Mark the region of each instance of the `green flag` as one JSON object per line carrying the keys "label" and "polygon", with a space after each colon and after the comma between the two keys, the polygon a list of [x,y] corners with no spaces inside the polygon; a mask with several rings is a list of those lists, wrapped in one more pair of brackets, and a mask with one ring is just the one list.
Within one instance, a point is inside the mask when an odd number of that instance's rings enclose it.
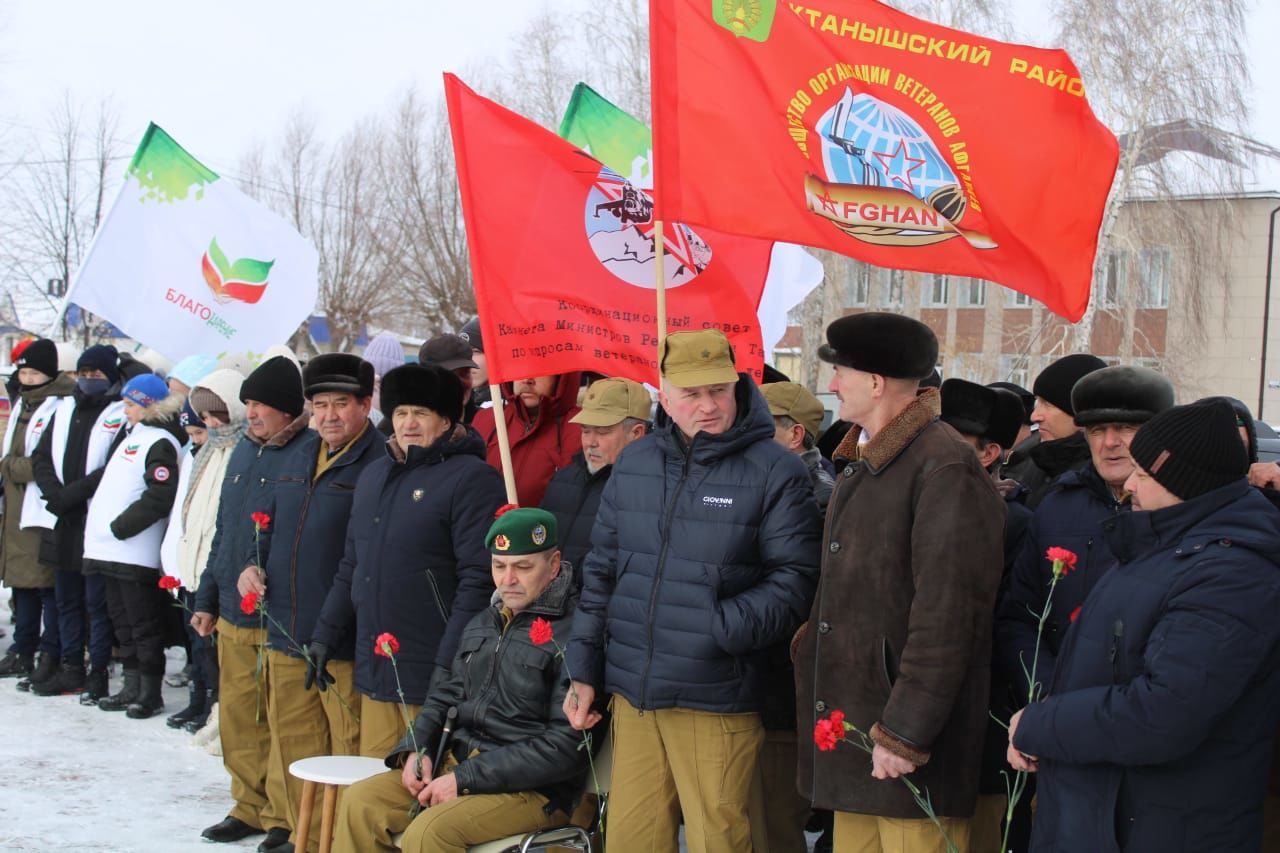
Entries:
{"label": "green flag", "polygon": [[652,148],[651,133],[648,127],[600,95],[587,85],[580,82],[575,87],[559,129],[559,135],[583,149],[635,185],[646,188],[652,187]]}

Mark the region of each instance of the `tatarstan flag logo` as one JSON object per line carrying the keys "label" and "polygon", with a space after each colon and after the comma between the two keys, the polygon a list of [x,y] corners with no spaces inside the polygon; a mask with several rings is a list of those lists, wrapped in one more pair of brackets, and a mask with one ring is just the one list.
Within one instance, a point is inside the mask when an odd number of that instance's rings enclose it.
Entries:
{"label": "tatarstan flag logo", "polygon": [[123,418],[118,417],[103,422],[103,430],[112,431],[119,429],[123,422]]}
{"label": "tatarstan flag logo", "polygon": [[133,444],[125,446],[123,453],[124,457],[128,458],[136,456],[140,448],[140,444]]}
{"label": "tatarstan flag logo", "polygon": [[229,262],[214,238],[202,258],[202,273],[217,302],[224,303],[234,301],[255,304],[260,300],[268,284],[268,275],[275,261],[264,261],[248,258],[237,259],[234,263]]}

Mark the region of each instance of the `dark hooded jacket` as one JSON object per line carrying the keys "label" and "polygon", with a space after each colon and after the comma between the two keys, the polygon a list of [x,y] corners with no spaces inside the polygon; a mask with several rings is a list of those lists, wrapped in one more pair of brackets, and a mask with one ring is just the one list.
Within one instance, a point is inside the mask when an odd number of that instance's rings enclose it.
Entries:
{"label": "dark hooded jacket", "polygon": [[[259,479],[251,488],[248,501],[252,511],[264,512],[270,519],[269,528],[260,534],[257,546],[244,555],[245,564],[257,564],[260,559],[266,574],[266,603],[271,618],[267,623],[268,644],[272,649],[301,658],[300,646],[309,640],[345,550],[346,532],[358,477],[367,465],[383,456],[384,438],[369,422],[360,435],[317,477],[318,459],[325,440],[311,429],[292,442],[272,477]],[[353,659],[353,637],[348,636],[346,643],[331,650],[334,659]]]}
{"label": "dark hooded jacket", "polygon": [[773,441],[774,421],[753,382],[744,374],[736,385],[737,417],[725,434],[699,433],[690,442],[661,412],[653,433],[623,448],[605,488],[584,569],[582,599],[566,655],[573,677],[620,696],[639,709],[683,708],[725,713],[760,711],[768,684],[762,651],[791,635],[807,613],[817,576],[819,521],[809,475],[802,460]]}
{"label": "dark hooded jacket", "polygon": [[[504,411],[510,446],[519,504],[523,506],[539,506],[548,483],[556,472],[570,465],[575,454],[581,450],[581,428],[569,419],[579,411],[577,403],[581,374],[572,372],[558,376],[556,388],[551,396],[542,398],[535,417],[531,418],[525,406],[514,396],[511,383],[503,383]],[[502,469],[493,408],[479,410],[471,424],[485,442],[487,462],[501,473]]]}
{"label": "dark hooded jacket", "polygon": [[529,631],[537,618],[549,621],[556,642],[569,635],[576,602],[571,567],[562,563],[563,570],[529,607],[511,616],[495,593],[493,604],[473,617],[463,631],[448,676],[441,679],[431,691],[413,725],[413,737],[406,735],[386,758],[387,767],[400,767],[417,744],[428,757],[434,757],[448,709],[454,707],[458,712],[450,742],[452,753],[460,762],[454,770],[459,795],[491,794],[536,791],[549,798],[548,813],[555,808],[569,814],[583,787],[587,765],[581,734],[570,726],[562,708],[568,685],[555,643],[534,644]]}
{"label": "dark hooded jacket", "polygon": [[289,447],[308,433],[309,416],[305,412],[263,443],[247,431],[233,451],[225,472],[218,507],[218,516],[208,564],[202,574],[196,594],[195,611],[211,613],[239,627],[261,627],[265,620],[260,614],[243,612],[240,607],[241,598],[237,586],[240,574],[255,561],[246,556],[254,553],[255,526],[251,517],[253,488],[275,480],[281,471],[288,467],[290,459]]}
{"label": "dark hooded jacket", "polygon": [[1280,700],[1280,515],[1244,479],[1162,510],[1126,514],[1106,522],[1106,535],[1120,564],[1099,582],[1067,635],[1045,700],[1027,707],[1013,737],[1018,750],[1039,758],[1039,792],[1032,849],[1041,853],[1141,851],[1239,853],[1260,849],[1262,808]]}
{"label": "dark hooded jacket", "polygon": [[[1073,611],[1081,605],[1102,576],[1116,564],[1103,531],[1103,522],[1131,509],[1128,500],[1118,501],[1090,463],[1086,469],[1069,472],[1058,479],[1031,519],[1021,553],[1013,567],[1008,590],[999,607],[996,626],[996,647],[1003,675],[1025,701],[1029,685],[1023,667],[1029,668],[1036,659],[1036,679],[1041,686],[1047,684]],[[1038,617],[1047,603],[1052,576],[1052,563],[1044,556],[1049,547],[1062,547],[1077,555],[1077,568],[1060,580],[1054,588],[1050,612],[1036,658]]]}
{"label": "dark hooded jacket", "polygon": [[376,636],[387,631],[397,636],[402,650],[395,656],[407,703],[422,705],[435,668],[448,669],[463,629],[489,602],[493,587],[489,553],[483,543],[497,508],[506,501],[501,478],[484,460],[484,445],[473,429],[459,423],[428,447],[410,447],[406,454],[393,438],[385,446],[385,453],[365,467],[357,481],[342,560],[315,625],[311,639],[337,650],[349,634],[355,644],[354,685],[361,693],[381,702],[400,702],[390,660],[374,653]]}
{"label": "dark hooded jacket", "polygon": [[85,528],[88,506],[105,469],[99,468],[91,472],[85,472],[90,436],[97,420],[108,406],[120,399],[121,386],[117,383],[102,394],[89,395],[77,388],[73,393],[75,405],[68,431],[62,469],[65,482],[58,479],[53,456],[54,417],[32,456],[34,478],[46,500],[47,509],[58,518],[55,528],[42,532],[40,559],[42,563],[66,571],[81,572]]}
{"label": "dark hooded jacket", "polygon": [[556,516],[562,559],[575,567],[576,584],[580,587],[582,563],[591,547],[591,535],[602,494],[612,471],[612,465],[607,465],[593,474],[588,469],[583,455],[580,451],[574,457],[571,464],[557,472],[548,485],[541,502],[541,507]]}

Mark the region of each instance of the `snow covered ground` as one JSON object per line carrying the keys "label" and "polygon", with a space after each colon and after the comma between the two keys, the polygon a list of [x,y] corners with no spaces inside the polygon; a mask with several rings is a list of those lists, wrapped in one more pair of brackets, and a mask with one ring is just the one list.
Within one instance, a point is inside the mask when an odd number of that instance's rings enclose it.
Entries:
{"label": "snow covered ground", "polygon": [[[186,706],[187,689],[165,686],[165,712],[146,721],[79,705],[76,696],[42,698],[16,690],[17,678],[0,681],[0,851],[83,851],[87,853],[213,853],[217,850],[255,849],[262,835],[231,845],[210,845],[199,838],[202,829],[222,819],[230,807],[229,780],[219,758],[192,744],[192,735],[165,727],[165,717]],[[183,667],[182,650],[170,650],[170,673]],[[6,606],[0,606],[0,624],[10,631]],[[0,648],[7,648],[11,638],[4,638]]]}

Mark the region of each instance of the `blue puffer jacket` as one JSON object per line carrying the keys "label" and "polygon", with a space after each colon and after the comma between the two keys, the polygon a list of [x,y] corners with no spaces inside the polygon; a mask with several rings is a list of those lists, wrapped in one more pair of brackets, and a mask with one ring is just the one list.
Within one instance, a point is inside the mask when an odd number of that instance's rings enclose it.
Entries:
{"label": "blue puffer jacket", "polygon": [[259,627],[264,621],[259,614],[244,614],[240,608],[241,597],[237,589],[239,576],[254,560],[245,557],[254,553],[255,531],[252,519],[251,487],[275,479],[279,471],[288,466],[291,454],[288,449],[307,434],[308,416],[303,414],[264,443],[246,433],[234,450],[227,464],[218,505],[218,517],[207,566],[201,576],[196,595],[195,610],[213,614],[239,627]]}
{"label": "blue puffer jacket", "polygon": [[384,631],[395,634],[402,650],[395,656],[407,703],[422,705],[435,667],[448,671],[462,630],[474,615],[487,608],[493,589],[490,555],[483,543],[496,511],[506,500],[501,476],[485,462],[485,445],[474,430],[461,424],[427,448],[411,447],[406,455],[393,440],[387,442],[385,455],[366,466],[357,483],[346,538],[345,553],[312,634],[312,639],[336,650],[349,632],[355,641],[354,687],[379,702],[398,702],[395,674],[389,659],[374,654],[374,639]]}
{"label": "blue puffer jacket", "polygon": [[[272,477],[254,480],[249,498],[250,509],[266,513],[272,519],[267,531],[261,534],[256,548],[251,546],[245,562],[265,565],[268,613],[268,644],[272,649],[301,658],[298,645],[308,642],[345,550],[347,528],[358,476],[368,464],[383,457],[384,437],[369,423],[362,434],[316,479],[315,474],[323,438],[313,430],[291,443],[285,460]],[[335,659],[352,660],[355,640],[349,635],[344,643],[330,650]]]}
{"label": "blue puffer jacket", "polygon": [[1136,512],[1107,522],[1109,541],[1120,562],[1095,588],[1066,637],[1047,699],[1027,707],[1014,734],[1017,749],[1040,758],[1038,809],[1035,815],[1032,850],[1042,853],[1140,851],[1238,853],[1260,849],[1262,813],[1280,699],[1280,514],[1242,479],[1184,503],[1153,512]]}
{"label": "blue puffer jacket", "polygon": [[1078,556],[1077,568],[1060,580],[1054,590],[1051,612],[1046,622],[1036,670],[1036,682],[1047,684],[1072,613],[1116,562],[1103,534],[1102,523],[1130,510],[1128,502],[1118,502],[1091,464],[1085,468],[1067,472],[1056,481],[1037,508],[1028,528],[1023,549],[1013,568],[1007,593],[999,606],[995,630],[995,647],[1002,675],[1016,690],[1018,696],[1026,697],[1028,686],[1024,665],[1029,670],[1035,656],[1038,614],[1044,609],[1052,576],[1052,564],[1044,557],[1048,547],[1067,548]]}
{"label": "blue puffer jacket", "polygon": [[802,460],[775,443],[773,418],[753,382],[744,376],[736,387],[738,415],[732,427],[722,435],[699,434],[688,444],[673,424],[661,417],[655,432],[623,449],[605,488],[592,537],[593,549],[585,559],[582,597],[566,656],[573,677],[620,695],[638,709],[678,707],[725,713],[759,711],[766,681],[760,651],[792,635],[808,613],[816,587],[821,526],[808,473]]}

